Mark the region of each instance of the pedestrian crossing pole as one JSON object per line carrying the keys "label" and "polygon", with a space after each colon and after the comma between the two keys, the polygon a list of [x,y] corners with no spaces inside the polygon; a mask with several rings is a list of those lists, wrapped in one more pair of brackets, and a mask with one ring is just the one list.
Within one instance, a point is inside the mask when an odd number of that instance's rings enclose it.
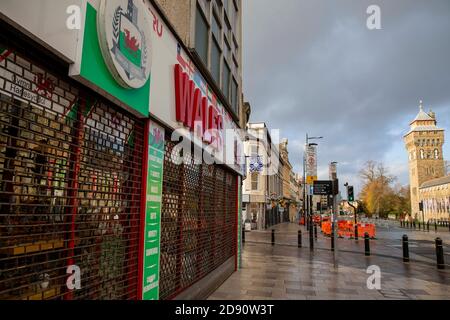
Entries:
{"label": "pedestrian crossing pole", "polygon": [[337,201],[339,192],[339,181],[337,178],[337,167],[336,169],[337,162],[332,162],[330,165],[330,178],[332,182],[333,210],[332,215],[332,229],[333,233],[332,233],[334,244],[333,256],[334,266],[336,269],[338,266],[338,256],[337,235],[337,231],[338,222],[337,217],[338,217],[337,213],[339,209]]}

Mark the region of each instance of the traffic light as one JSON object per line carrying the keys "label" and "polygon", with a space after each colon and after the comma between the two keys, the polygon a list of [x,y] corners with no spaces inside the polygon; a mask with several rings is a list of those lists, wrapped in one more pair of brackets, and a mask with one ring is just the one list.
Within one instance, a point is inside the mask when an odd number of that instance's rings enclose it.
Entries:
{"label": "traffic light", "polygon": [[352,186],[348,186],[348,201],[354,201],[354,187]]}

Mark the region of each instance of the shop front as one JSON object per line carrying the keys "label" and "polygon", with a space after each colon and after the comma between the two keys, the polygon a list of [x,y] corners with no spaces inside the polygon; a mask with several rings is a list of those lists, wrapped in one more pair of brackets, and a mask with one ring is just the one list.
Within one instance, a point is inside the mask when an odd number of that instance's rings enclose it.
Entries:
{"label": "shop front", "polygon": [[[134,299],[138,297],[137,282],[141,185],[142,172],[139,168],[143,158],[143,139],[144,121],[122,110],[99,95],[80,85],[67,76],[67,70],[56,69],[37,49],[17,46],[3,36],[0,42],[0,232],[0,299]],[[82,285],[78,290],[68,290],[67,283],[69,266],[79,266]],[[42,57],[38,63],[34,57]]]}
{"label": "shop front", "polygon": [[[30,26],[11,1],[1,5],[2,16],[9,16],[16,23],[2,22],[7,30],[0,40],[0,299],[26,299],[33,300],[56,299],[179,299],[204,298],[238,268],[240,251],[240,205],[242,168],[239,164],[241,146],[235,134],[227,141],[228,132],[238,132],[235,117],[228,112],[179,39],[152,3],[135,0],[80,1],[83,16],[81,29],[75,32],[64,30],[76,46],[70,47],[34,30],[43,30],[42,21]],[[21,35],[12,41],[13,34]]]}
{"label": "shop front", "polygon": [[150,113],[165,129],[161,213],[160,270],[159,299],[195,299],[205,298],[237,269],[239,258],[241,217],[239,196],[241,192],[243,166],[238,163],[244,160],[240,153],[242,147],[237,135],[237,126],[232,116],[222,104],[213,88],[182,44],[163,21],[158,20],[163,31],[154,38],[154,44],[150,104]]}

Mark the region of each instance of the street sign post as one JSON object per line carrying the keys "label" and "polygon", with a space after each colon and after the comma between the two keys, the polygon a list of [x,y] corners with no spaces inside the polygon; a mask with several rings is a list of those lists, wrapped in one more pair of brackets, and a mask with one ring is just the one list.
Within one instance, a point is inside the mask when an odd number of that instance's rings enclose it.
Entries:
{"label": "street sign post", "polygon": [[332,191],[333,183],[332,181],[316,180],[313,185],[313,194],[316,195],[332,195]]}

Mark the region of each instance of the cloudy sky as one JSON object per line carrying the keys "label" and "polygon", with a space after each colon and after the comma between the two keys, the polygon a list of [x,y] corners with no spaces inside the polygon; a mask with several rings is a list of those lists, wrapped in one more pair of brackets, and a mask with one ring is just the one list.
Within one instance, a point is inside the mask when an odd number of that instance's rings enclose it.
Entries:
{"label": "cloudy sky", "polygon": [[[438,126],[446,129],[446,138],[450,140],[450,0],[244,0],[244,88],[245,99],[252,104],[252,122],[265,121],[270,128],[280,128],[282,136],[289,139],[290,160],[297,172],[302,172],[302,156],[306,132],[311,136],[323,135],[325,139],[321,141],[318,150],[319,178],[328,179],[328,162],[339,161],[338,172],[341,183],[347,181],[356,186],[356,192],[360,191],[360,179],[357,173],[367,160],[383,161],[392,174],[398,175],[398,182],[408,184],[408,161],[402,138],[418,111],[419,100],[423,100],[427,111],[431,108],[437,114]],[[373,3],[381,8],[381,30],[369,30],[366,23],[368,16],[366,10]],[[450,141],[444,147],[444,157],[450,161]]]}

